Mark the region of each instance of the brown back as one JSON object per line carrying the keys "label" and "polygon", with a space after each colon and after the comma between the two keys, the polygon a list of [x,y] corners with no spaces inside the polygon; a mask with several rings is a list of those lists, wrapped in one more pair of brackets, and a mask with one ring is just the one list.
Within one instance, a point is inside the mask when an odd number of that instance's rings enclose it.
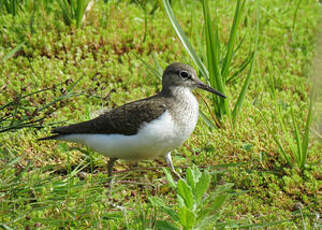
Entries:
{"label": "brown back", "polygon": [[62,135],[67,134],[82,134],[86,133],[88,134],[92,133],[107,134],[114,134],[133,135],[137,133],[141,125],[145,122],[149,122],[159,117],[163,113],[165,112],[167,108],[164,99],[157,96],[152,97],[126,104],[107,112],[103,114],[98,117],[91,120],[67,126],[59,127],[52,130],[53,133]]}

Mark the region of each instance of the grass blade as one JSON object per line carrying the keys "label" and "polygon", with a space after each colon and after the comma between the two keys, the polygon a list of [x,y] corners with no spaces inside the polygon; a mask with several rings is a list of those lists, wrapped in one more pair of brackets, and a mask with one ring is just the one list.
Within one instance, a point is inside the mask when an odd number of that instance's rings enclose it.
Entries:
{"label": "grass blade", "polygon": [[237,115],[239,114],[241,107],[242,104],[246,94],[246,92],[248,88],[250,82],[250,78],[252,74],[254,66],[255,58],[255,54],[254,51],[251,55],[250,69],[249,70],[246,78],[243,85],[242,89],[240,93],[237,101],[235,105],[232,113],[233,125],[235,125],[237,119]]}
{"label": "grass blade", "polygon": [[300,162],[302,162],[302,148],[301,143],[299,130],[298,126],[296,122],[293,108],[291,108],[291,115],[294,131],[295,129],[295,133],[294,135],[296,143],[297,149],[297,151],[293,152],[294,155],[296,159],[295,159],[298,166],[300,166]]}
{"label": "grass blade", "polygon": [[198,67],[202,74],[205,78],[207,80],[209,79],[208,74],[208,72],[206,68],[193,48],[184,32],[179,24],[176,19],[172,10],[169,0],[162,0],[163,7],[177,35],[181,41],[189,55]]}
{"label": "grass blade", "polygon": [[295,30],[297,16],[298,11],[301,3],[302,1],[303,0],[298,0],[298,2],[297,2],[293,18],[292,29],[293,33]]}
{"label": "grass blade", "polygon": [[133,55],[142,62],[148,70],[150,72],[159,79],[162,79],[162,75],[163,73],[161,68],[161,72],[159,68],[159,63],[155,61],[157,61],[158,60],[154,60],[155,64],[156,67],[155,67],[151,65],[145,61],[139,56],[135,54]]}
{"label": "grass blade", "polygon": [[6,55],[3,57],[3,61],[6,61],[12,57],[23,47],[24,43],[23,41],[22,43],[21,43],[13,49]]}
{"label": "grass blade", "polygon": [[158,58],[156,52],[153,51],[152,53],[152,57],[155,67],[159,74],[161,80],[163,74],[163,70],[158,60]]}
{"label": "grass blade", "polygon": [[[248,88],[250,82],[250,78],[253,72],[255,60],[256,53],[258,45],[259,35],[259,28],[260,16],[260,12],[259,1],[257,1],[256,4],[256,9],[257,7],[256,14],[256,32],[254,46],[254,51],[250,53],[249,57],[250,61],[250,67],[247,76],[245,80],[241,91],[239,95],[236,103],[233,110],[232,115],[232,121],[233,125],[235,125],[237,120],[237,116],[239,113]],[[245,2],[242,2],[242,9],[244,6]],[[236,9],[237,10],[238,6],[237,4]],[[236,18],[237,22],[239,19],[237,20]],[[237,15],[237,11],[236,12]]]}
{"label": "grass blade", "polygon": [[85,10],[87,5],[85,1],[86,0],[77,0],[76,13],[76,22],[77,28],[80,28],[82,24],[82,21]]}
{"label": "grass blade", "polygon": [[227,79],[225,83],[227,84],[228,83],[235,81],[238,77],[246,68],[251,62],[252,60],[252,55],[249,55],[243,62],[239,67],[239,69],[234,73],[233,73],[231,77]]}
{"label": "grass blade", "polygon": [[300,167],[302,169],[304,169],[306,160],[307,158],[307,154],[309,139],[310,128],[312,121],[312,110],[313,106],[312,99],[310,100],[309,111],[308,116],[306,122],[305,130],[302,143],[302,159]]}
{"label": "grass blade", "polygon": [[225,57],[224,60],[221,73],[222,75],[223,80],[225,80],[228,73],[229,67],[231,66],[231,62],[234,48],[235,39],[236,39],[239,22],[240,22],[241,14],[245,5],[245,0],[241,1],[242,0],[238,0],[236,4],[235,15],[234,14],[233,24],[231,30],[229,39],[227,47],[227,52]]}
{"label": "grass blade", "polygon": [[273,136],[273,138],[275,142],[278,146],[278,147],[284,158],[287,162],[289,166],[292,166],[293,165],[291,160],[290,158],[282,146],[281,142],[278,140],[277,136],[273,134],[273,131],[271,131],[271,132]]}
{"label": "grass blade", "polygon": [[[59,6],[60,6],[63,18],[64,21],[66,25],[71,25],[72,21],[72,12],[69,7],[69,2],[68,4],[67,0],[62,0],[58,1]],[[72,5],[72,2],[71,3]]]}
{"label": "grass blade", "polygon": [[208,118],[202,111],[198,112],[200,113],[200,116],[205,123],[210,129],[214,129],[215,127],[214,123],[209,119]]}
{"label": "grass blade", "polygon": [[[201,95],[197,94],[199,99],[200,97],[206,106],[207,108],[207,109],[211,116],[217,127],[220,128],[221,126],[221,124],[214,113],[213,112],[207,102]],[[215,127],[212,121],[208,119],[206,115],[200,111],[201,117],[202,117],[209,128]],[[207,123],[211,123],[212,124],[207,124]]]}
{"label": "grass blade", "polygon": [[[283,119],[281,109],[281,105],[279,105],[278,108],[277,112],[277,116],[279,121],[279,124],[285,139],[288,144],[290,148],[292,153],[294,153],[296,150],[294,146],[294,141],[291,135],[287,129],[286,130],[286,126],[285,119]],[[294,156],[292,154],[292,156],[294,160]]]}
{"label": "grass blade", "polygon": [[[286,160],[288,165],[291,166],[292,166],[292,162],[290,158],[282,146],[282,145],[277,136],[275,133],[276,133],[269,125],[269,123],[260,111],[259,112],[260,114],[265,123],[265,125],[269,131],[269,132],[273,138],[274,142],[277,144],[279,151],[282,155],[285,160]],[[277,114],[280,115],[280,113]],[[283,125],[281,124],[280,124],[281,126]]]}
{"label": "grass blade", "polygon": [[[227,95],[225,91],[220,72],[220,65],[219,60],[220,54],[218,25],[215,22],[215,35],[212,34],[213,28],[211,21],[209,8],[208,4],[208,0],[203,0],[202,2],[205,25],[206,45],[207,60],[208,62],[209,79],[211,86],[217,89],[223,93]],[[230,110],[229,112],[227,100],[213,96],[213,100],[215,108],[214,109],[217,116],[221,117],[221,115],[226,114],[230,115]]]}

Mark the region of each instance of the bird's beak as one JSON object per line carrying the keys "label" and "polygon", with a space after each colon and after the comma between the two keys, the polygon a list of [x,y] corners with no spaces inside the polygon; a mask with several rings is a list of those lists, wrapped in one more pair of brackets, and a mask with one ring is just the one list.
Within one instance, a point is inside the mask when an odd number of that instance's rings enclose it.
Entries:
{"label": "bird's beak", "polygon": [[196,87],[200,88],[201,89],[205,90],[212,93],[224,98],[226,98],[226,96],[220,92],[214,89],[200,81],[199,81],[197,82],[196,83]]}

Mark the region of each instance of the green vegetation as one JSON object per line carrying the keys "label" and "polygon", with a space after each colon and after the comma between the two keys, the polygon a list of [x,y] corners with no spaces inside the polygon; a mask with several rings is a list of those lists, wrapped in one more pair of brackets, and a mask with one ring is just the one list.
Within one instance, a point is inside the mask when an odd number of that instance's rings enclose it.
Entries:
{"label": "green vegetation", "polygon": [[[290,155],[285,149],[282,144],[277,135],[277,131],[271,130],[271,134],[273,135],[274,140],[278,146],[280,153],[291,167],[297,166],[299,169],[304,170],[306,166],[307,157],[309,140],[310,129],[312,121],[312,101],[311,101],[305,127],[305,130],[303,136],[303,140],[301,140],[301,135],[300,135],[298,123],[295,117],[294,112],[292,106],[290,111],[292,123],[292,127],[294,132],[294,138],[291,137],[290,132],[286,129],[287,126],[285,121],[288,117],[287,116],[285,120],[281,114],[280,106],[277,112],[277,116],[279,121],[279,126],[282,132],[282,139],[284,136],[286,142],[290,149]],[[270,127],[267,128],[270,129]]]}
{"label": "green vegetation", "polygon": [[209,194],[205,194],[209,188],[211,177],[207,170],[201,173],[199,169],[195,166],[187,169],[187,176],[186,180],[180,178],[176,184],[174,180],[169,172],[165,170],[168,181],[172,187],[176,189],[177,197],[177,203],[174,207],[168,206],[165,202],[158,198],[154,197],[149,199],[155,207],[159,208],[169,215],[170,218],[177,224],[173,225],[166,221],[156,221],[156,228],[161,229],[200,229],[209,228],[216,224],[217,221],[220,217],[220,210],[224,204],[225,201],[230,195],[229,191],[233,184],[230,184],[218,187],[215,192]]}
{"label": "green vegetation", "polygon": [[82,0],[69,0],[71,1],[63,0],[59,0],[58,2],[61,9],[65,24],[67,25],[71,25],[73,21],[73,19],[76,23],[76,28],[80,28],[82,24],[82,20],[85,13],[86,7],[88,5],[88,1]]}
{"label": "green vegetation", "polygon": [[[321,134],[310,127],[318,117],[315,108],[318,103],[311,99],[312,85],[310,79],[321,7],[316,0],[281,1],[277,0],[235,1],[167,1],[97,1],[86,14],[87,1],[66,1],[0,0],[0,223],[0,229],[56,229],[60,228],[87,229],[188,229],[259,228],[282,229],[321,229],[321,151],[322,147]],[[160,89],[160,70],[175,60],[195,66],[203,80],[228,94],[226,102],[198,91],[202,119],[190,139],[173,153],[174,163],[182,178],[176,182],[167,170],[165,161],[117,162],[115,185],[109,190],[106,169],[107,158],[80,145],[58,142],[35,142],[37,138],[47,135],[51,127],[90,119],[101,109],[112,108],[123,103],[152,95]]]}
{"label": "green vegetation", "polygon": [[[237,101],[232,110],[231,111],[228,105],[229,97],[226,99],[215,97],[213,96],[214,111],[219,120],[225,114],[232,119],[234,125],[239,112],[247,90],[254,65],[255,51],[251,50],[248,55],[238,68],[236,72],[231,74],[229,70],[231,69],[232,59],[236,55],[244,40],[244,37],[238,46],[235,45],[238,28],[245,5],[246,1],[236,1],[236,7],[227,45],[221,44],[219,37],[220,33],[218,24],[219,18],[218,16],[214,18],[214,24],[211,17],[207,0],[202,1],[205,32],[204,38],[206,46],[206,54],[203,54],[201,58],[197,55],[177,21],[172,10],[168,0],[163,0],[165,10],[179,38],[204,77],[209,82],[211,86],[221,91],[226,95],[225,85],[239,76],[242,71],[250,64],[250,69],[247,76],[244,81],[242,88]],[[259,18],[256,18],[257,24],[257,29],[254,38],[256,47],[257,47]],[[201,59],[205,59],[207,62],[207,70]],[[218,127],[222,127],[216,118],[215,119]],[[222,51],[221,46],[224,46],[225,53]],[[228,79],[229,72],[230,74]]]}

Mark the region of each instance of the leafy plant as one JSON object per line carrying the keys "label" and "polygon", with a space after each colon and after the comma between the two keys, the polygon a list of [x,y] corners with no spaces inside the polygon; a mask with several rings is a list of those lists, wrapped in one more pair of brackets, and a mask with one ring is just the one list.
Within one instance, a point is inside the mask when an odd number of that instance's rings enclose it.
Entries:
{"label": "leafy plant", "polygon": [[4,9],[7,13],[12,14],[14,16],[16,16],[20,10],[23,10],[22,3],[24,2],[21,0],[0,0],[0,9]]}
{"label": "leafy plant", "polygon": [[150,200],[153,206],[158,207],[170,217],[171,221],[157,221],[156,225],[158,229],[203,229],[203,227],[208,227],[215,224],[221,216],[221,210],[226,200],[230,197],[230,192],[233,184],[229,184],[218,186],[215,192],[207,193],[210,186],[211,177],[208,171],[201,172],[195,165],[191,168],[188,168],[186,179],[179,179],[176,184],[169,171],[164,169],[168,181],[171,187],[175,188],[177,195],[177,203],[173,206],[167,205],[161,198],[151,197]]}
{"label": "leafy plant", "polygon": [[[293,167],[295,166],[299,167],[302,171],[305,169],[305,165],[307,160],[310,128],[312,121],[312,99],[310,102],[308,114],[305,125],[304,133],[301,135],[298,121],[295,116],[292,106],[290,110],[290,116],[288,113],[285,118],[283,118],[281,109],[281,105],[278,106],[277,112],[277,117],[279,126],[279,130],[282,132],[282,140],[286,142],[287,146],[289,146],[290,151],[287,151],[286,146],[283,146],[283,142],[280,140],[281,136],[279,135],[277,130],[271,128],[267,125],[267,127],[272,135],[274,140],[278,147],[280,153],[287,162],[289,166]],[[287,127],[286,119],[290,117],[291,118],[293,131],[294,132],[293,137],[290,131]],[[269,122],[264,122],[267,124]]]}
{"label": "leafy plant", "polygon": [[82,25],[83,18],[86,12],[86,7],[87,7],[89,3],[88,0],[60,0],[58,1],[63,17],[64,21],[66,25],[70,25],[75,21],[77,29],[78,27],[79,29]]}
{"label": "leafy plant", "polygon": [[1,11],[1,10],[8,14],[10,14],[14,16],[21,15],[27,13],[34,13],[36,9],[37,9],[39,5],[52,0],[44,0],[40,1],[32,0],[0,0],[0,13]]}
{"label": "leafy plant", "polygon": [[[210,16],[210,12],[207,0],[202,0],[204,22],[205,32],[206,56],[207,65],[205,65],[190,43],[188,39],[176,19],[168,0],[162,0],[164,9],[174,29],[186,50],[198,68],[205,79],[209,82],[211,86],[228,95],[226,88],[227,83],[238,78],[243,71],[249,66],[247,75],[245,79],[237,101],[231,110],[229,106],[229,96],[226,100],[215,96],[212,98],[214,111],[219,120],[226,114],[231,120],[234,125],[244,100],[253,70],[257,45],[258,35],[258,23],[259,19],[257,18],[257,32],[253,44],[253,48],[250,48],[249,54],[235,72],[231,73],[231,69],[233,59],[243,40],[237,45],[237,37],[238,29],[245,6],[245,0],[240,0],[236,1],[236,8],[227,46],[220,41],[218,19],[212,20]],[[257,17],[260,16],[257,11]],[[219,126],[220,126],[220,123],[215,123]]]}

